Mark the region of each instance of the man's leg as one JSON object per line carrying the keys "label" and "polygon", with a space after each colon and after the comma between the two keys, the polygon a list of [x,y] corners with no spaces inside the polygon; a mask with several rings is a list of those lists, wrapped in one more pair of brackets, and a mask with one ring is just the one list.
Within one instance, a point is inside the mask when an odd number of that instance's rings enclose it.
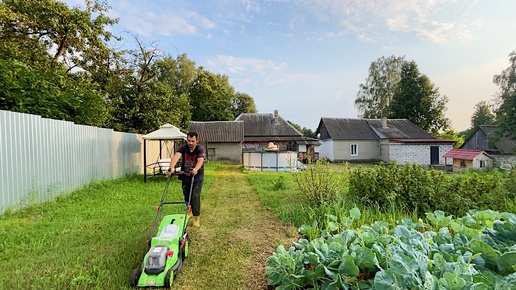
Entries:
{"label": "man's leg", "polygon": [[202,179],[201,181],[194,181],[192,192],[191,202],[193,214],[195,216],[199,216],[201,211],[200,198],[203,183]]}
{"label": "man's leg", "polygon": [[193,215],[194,223],[193,225],[196,227],[200,227],[200,196],[202,188],[203,181],[202,180],[200,181],[194,182],[192,192],[192,197],[191,202]]}

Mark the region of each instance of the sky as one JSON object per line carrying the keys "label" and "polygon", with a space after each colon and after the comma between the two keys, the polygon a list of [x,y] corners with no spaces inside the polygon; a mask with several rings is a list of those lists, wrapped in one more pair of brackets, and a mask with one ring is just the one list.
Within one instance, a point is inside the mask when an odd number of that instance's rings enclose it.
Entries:
{"label": "sky", "polygon": [[[130,49],[134,44],[134,35],[147,45],[156,47],[174,57],[180,54],[187,54],[188,58],[213,73],[227,75],[230,83],[236,91],[249,94],[254,100],[258,113],[273,113],[275,109],[285,119],[315,131],[322,117],[341,118],[356,118],[359,113],[354,104],[360,85],[366,81],[370,64],[383,56],[404,56],[406,60],[416,62],[421,73],[429,77],[441,95],[448,96],[446,116],[450,119],[452,128],[460,132],[469,128],[475,105],[481,101],[492,102],[499,89],[493,82],[493,77],[509,66],[509,54],[516,49],[516,1],[511,0],[233,0],[106,0],[111,9],[108,16],[119,19],[119,23],[108,29],[125,39],[119,48]],[[84,6],[84,0],[65,0],[71,6]]]}

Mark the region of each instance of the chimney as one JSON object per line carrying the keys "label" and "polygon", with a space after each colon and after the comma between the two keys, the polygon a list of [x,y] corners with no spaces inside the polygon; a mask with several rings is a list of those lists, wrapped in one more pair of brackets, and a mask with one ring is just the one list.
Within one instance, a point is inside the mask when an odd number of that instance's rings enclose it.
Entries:
{"label": "chimney", "polygon": [[274,110],[273,118],[276,118],[278,115],[278,110]]}
{"label": "chimney", "polygon": [[386,117],[382,117],[381,120],[381,126],[383,129],[387,129],[388,128],[387,123],[387,119]]}

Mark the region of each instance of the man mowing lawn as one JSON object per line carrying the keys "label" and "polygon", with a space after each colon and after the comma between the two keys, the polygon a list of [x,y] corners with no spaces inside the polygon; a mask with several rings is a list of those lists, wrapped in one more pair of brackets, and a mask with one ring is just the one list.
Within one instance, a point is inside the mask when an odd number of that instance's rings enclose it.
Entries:
{"label": "man mowing lawn", "polygon": [[[171,174],[171,168],[175,168],[176,163],[181,159],[181,171],[192,174],[191,176],[179,175],[179,179],[182,180],[182,188],[185,202],[188,202],[188,197],[190,190],[190,185],[193,186],[191,200],[190,203],[193,210],[188,212],[189,218],[193,214],[194,227],[200,227],[200,196],[204,179],[204,164],[205,150],[203,146],[199,144],[198,135],[196,132],[189,132],[187,135],[187,144],[180,146],[174,156],[172,157],[167,175]],[[194,176],[194,181],[192,185],[191,180]]]}

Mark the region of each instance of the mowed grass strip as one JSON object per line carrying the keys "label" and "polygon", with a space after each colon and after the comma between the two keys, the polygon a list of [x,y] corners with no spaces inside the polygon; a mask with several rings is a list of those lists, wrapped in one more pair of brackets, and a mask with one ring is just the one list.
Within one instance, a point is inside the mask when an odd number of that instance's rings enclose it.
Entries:
{"label": "mowed grass strip", "polygon": [[210,189],[202,192],[201,229],[190,228],[190,247],[191,251],[182,271],[174,285],[176,289],[267,289],[268,280],[265,274],[266,260],[276,249],[279,244],[289,245],[292,239],[289,240],[287,229],[278,222],[261,204],[256,192],[251,186],[239,166],[229,165],[221,165],[215,175],[216,177]]}
{"label": "mowed grass strip", "polygon": [[[2,289],[129,289],[128,282],[132,269],[140,265],[147,250],[145,242],[149,237],[155,216],[155,207],[162,195],[166,179],[161,177],[153,177],[144,184],[141,175],[122,179],[93,183],[53,202],[34,206],[12,213],[0,216],[0,285]],[[265,260],[280,244],[289,244],[285,229],[261,205],[256,193],[250,186],[239,166],[211,164],[206,164],[206,177],[202,195],[201,229],[189,228],[190,238],[190,253],[180,274],[174,284],[174,289],[266,289]],[[169,198],[181,199],[180,181],[172,180],[169,190]],[[185,207],[173,206],[164,209],[165,213],[181,212]]]}

